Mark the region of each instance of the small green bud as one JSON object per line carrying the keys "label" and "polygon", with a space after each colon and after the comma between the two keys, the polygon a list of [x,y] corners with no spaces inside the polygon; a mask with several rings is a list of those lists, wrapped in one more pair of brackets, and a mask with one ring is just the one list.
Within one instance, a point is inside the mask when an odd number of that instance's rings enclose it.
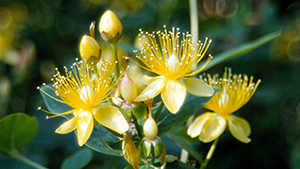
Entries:
{"label": "small green bud", "polygon": [[140,160],[144,163],[148,163],[153,164],[156,166],[158,164],[154,164],[155,159],[158,158],[160,159],[160,166],[165,166],[166,164],[166,150],[164,145],[160,137],[156,136],[154,139],[150,140],[148,138],[144,138],[141,142],[139,148],[139,155],[142,160]]}
{"label": "small green bud", "polygon": [[145,105],[146,104],[144,104],[140,102],[135,102],[137,103],[133,103],[132,106],[132,111],[135,116],[139,119],[145,119],[147,116],[147,109]]}

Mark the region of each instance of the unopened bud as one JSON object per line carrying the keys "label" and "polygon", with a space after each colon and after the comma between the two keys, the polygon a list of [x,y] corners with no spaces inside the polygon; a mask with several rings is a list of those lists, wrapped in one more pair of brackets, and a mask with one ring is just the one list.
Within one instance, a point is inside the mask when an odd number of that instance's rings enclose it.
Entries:
{"label": "unopened bud", "polygon": [[113,11],[107,10],[102,16],[100,20],[99,27],[99,29],[101,36],[106,42],[111,43],[116,43],[120,38],[122,34],[123,30],[122,24],[121,23],[119,19]]}
{"label": "unopened bud", "polygon": [[135,102],[137,103],[133,103],[132,106],[132,111],[135,116],[139,119],[145,119],[147,115],[147,110],[146,105],[140,102]]}
{"label": "unopened bud", "polygon": [[155,121],[152,117],[149,117],[145,122],[143,127],[143,131],[146,138],[152,140],[157,136],[158,130],[157,125]]}
{"label": "unopened bud", "polygon": [[131,103],[127,104],[129,103],[125,103],[127,102],[125,101],[122,102],[123,114],[126,119],[129,119],[131,117],[132,107]]}
{"label": "unopened bud", "polygon": [[[154,165],[156,167],[164,168],[166,164],[166,150],[164,145],[161,139],[157,136],[152,140],[150,140],[146,138],[144,138],[140,144],[139,149],[139,157],[143,159],[142,162]],[[160,161],[158,164],[155,162],[158,157]]]}
{"label": "unopened bud", "polygon": [[144,84],[143,80],[143,76],[145,72],[137,65],[132,63],[133,62],[129,62],[129,64],[130,68],[126,71],[128,75],[134,82],[137,90],[137,94],[141,93],[147,86]]}
{"label": "unopened bud", "polygon": [[122,96],[126,101],[126,102],[131,103],[134,101],[137,96],[137,92],[136,87],[133,81],[134,80],[130,80],[132,79],[126,76],[121,79],[120,91]]}
{"label": "unopened bud", "polygon": [[87,61],[88,62],[92,62],[97,63],[99,61],[100,57],[100,48],[97,42],[93,37],[86,35],[84,35],[81,40],[79,49],[80,51],[80,55],[82,59]]}

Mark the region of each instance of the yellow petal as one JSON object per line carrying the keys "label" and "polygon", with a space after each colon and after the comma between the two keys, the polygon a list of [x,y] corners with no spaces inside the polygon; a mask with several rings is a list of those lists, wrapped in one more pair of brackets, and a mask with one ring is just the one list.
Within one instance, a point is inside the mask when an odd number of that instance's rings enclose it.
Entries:
{"label": "yellow petal", "polygon": [[184,101],[186,96],[186,88],[178,81],[172,80],[168,80],[161,94],[162,99],[165,105],[170,112],[175,114],[176,113],[178,112]]}
{"label": "yellow petal", "polygon": [[164,79],[166,78],[160,78],[158,79],[153,82],[143,90],[140,94],[135,100],[136,101],[143,101],[154,98],[156,96],[162,91],[165,85],[166,80]]}
{"label": "yellow petal", "polygon": [[57,128],[55,132],[59,134],[66,134],[76,129],[77,125],[77,117],[75,117],[71,119],[62,124],[59,128]]}
{"label": "yellow petal", "polygon": [[215,114],[216,113],[207,113],[209,112],[205,113],[199,116],[192,122],[188,128],[187,133],[190,137],[194,138],[198,136],[201,132],[204,124],[208,119],[212,118]]}
{"label": "yellow petal", "polygon": [[161,78],[163,77],[161,76],[152,77],[145,75],[143,75],[142,80],[144,84],[148,85]]}
{"label": "yellow petal", "polygon": [[206,96],[208,97],[213,95],[214,91],[214,90],[211,86],[206,83],[201,79],[195,78],[183,78],[182,81],[189,93],[190,93],[197,96]]}
{"label": "yellow petal", "polygon": [[229,129],[231,134],[238,140],[244,143],[248,143],[252,140],[251,139],[247,137],[250,135],[251,131],[250,125],[249,124],[245,119],[232,115],[231,115],[229,119]]}
{"label": "yellow petal", "polygon": [[124,138],[122,146],[123,151],[123,155],[126,160],[132,165],[134,169],[138,169],[139,167],[139,154],[138,150],[133,141],[129,133],[127,132],[125,133],[124,134]]}
{"label": "yellow petal", "polygon": [[103,103],[105,104],[101,104],[98,108],[93,111],[95,119],[102,125],[119,133],[122,134],[129,129],[129,128],[128,124],[126,120],[119,110],[115,107],[110,105],[111,104]]}
{"label": "yellow petal", "polygon": [[202,131],[199,137],[200,140],[206,143],[212,141],[217,138],[222,134],[226,127],[226,119],[220,116],[216,115],[215,115],[212,117],[204,123]]}
{"label": "yellow petal", "polygon": [[77,131],[78,139],[79,146],[81,146],[85,144],[89,138],[92,132],[93,128],[93,118],[92,113],[88,111],[82,111],[84,110],[80,111],[77,117],[78,117],[77,127]]}

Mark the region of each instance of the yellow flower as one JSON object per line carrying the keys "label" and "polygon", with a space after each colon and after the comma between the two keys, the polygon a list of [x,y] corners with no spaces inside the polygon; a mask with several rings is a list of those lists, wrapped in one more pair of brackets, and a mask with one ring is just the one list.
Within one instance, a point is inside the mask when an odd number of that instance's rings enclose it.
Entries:
{"label": "yellow flower", "polygon": [[199,136],[199,139],[204,142],[209,142],[217,138],[222,134],[228,124],[230,133],[238,140],[244,143],[248,143],[252,140],[248,136],[250,135],[251,131],[249,123],[244,119],[231,114],[240,108],[248,102],[256,90],[261,80],[258,80],[256,84],[253,81],[252,75],[249,80],[247,75],[232,75],[230,69],[225,68],[224,74],[222,78],[219,78],[218,74],[213,76],[207,75],[209,84],[214,87],[222,90],[214,95],[211,100],[207,102],[204,106],[207,109],[212,110],[213,112],[207,112],[197,117],[189,127],[187,133],[187,134],[193,138]]}
{"label": "yellow flower", "polygon": [[[192,36],[193,35],[183,33],[183,35],[181,42],[179,29],[173,28],[172,32],[167,33],[166,27],[164,32],[159,31],[151,34],[147,32],[145,34],[141,29],[139,34],[142,46],[141,52],[135,51],[137,58],[144,64],[142,65],[134,62],[144,69],[157,74],[157,77],[151,77],[144,75],[143,78],[144,83],[148,85],[140,94],[135,101],[142,101],[151,99],[161,93],[162,99],[168,110],[173,113],[177,113],[185,100],[186,95],[186,91],[197,96],[212,96],[214,92],[213,88],[202,80],[197,78],[189,77],[199,73],[205,66],[193,72],[192,71],[204,56],[211,42],[211,40],[206,39],[204,43],[196,42]],[[149,36],[150,44],[146,39],[142,37]],[[206,64],[210,61],[211,57],[210,56]],[[157,44],[156,35],[158,36],[158,42]]]}
{"label": "yellow flower", "polygon": [[102,125],[121,134],[128,130],[129,126],[126,120],[118,109],[118,108],[104,102],[110,98],[110,94],[116,86],[117,81],[113,79],[112,71],[115,65],[109,62],[105,62],[99,61],[97,67],[90,67],[83,61],[77,62],[71,67],[72,71],[69,71],[65,66],[65,76],[61,75],[59,71],[56,69],[57,73],[52,80],[54,83],[52,90],[62,99],[57,99],[47,93],[41,89],[40,90],[53,99],[59,102],[69,105],[74,109],[62,113],[56,114],[51,117],[73,113],[74,117],[61,125],[55,132],[61,134],[66,134],[76,129],[78,138],[78,142],[80,146],[86,143],[92,132],[94,125],[94,118]]}

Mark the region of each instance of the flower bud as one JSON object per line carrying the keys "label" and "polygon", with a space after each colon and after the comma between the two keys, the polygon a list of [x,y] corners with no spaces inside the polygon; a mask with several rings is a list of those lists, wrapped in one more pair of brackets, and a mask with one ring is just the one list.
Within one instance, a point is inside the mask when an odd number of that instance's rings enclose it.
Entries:
{"label": "flower bud", "polygon": [[86,35],[84,35],[81,40],[79,49],[80,51],[80,55],[82,59],[87,61],[88,62],[95,62],[95,63],[99,61],[100,57],[100,48],[97,42],[93,37]]}
{"label": "flower bud", "polygon": [[[164,145],[161,139],[157,136],[152,140],[148,140],[150,139],[144,138],[141,142],[139,148],[139,157],[143,159],[142,162],[154,165],[156,167],[160,167],[164,168],[166,164],[166,150]],[[157,163],[155,162],[158,157],[160,159],[160,163]]]}
{"label": "flower bud", "polygon": [[125,102],[132,103],[137,96],[137,92],[136,87],[134,83],[131,79],[131,78],[124,76],[121,80],[120,90],[122,97],[127,101]]}
{"label": "flower bud", "polygon": [[129,64],[130,68],[126,71],[129,77],[133,80],[137,90],[137,94],[141,93],[147,86],[143,83],[143,76],[145,72],[137,65],[131,62],[129,62]]}
{"label": "flower bud", "polygon": [[133,103],[132,106],[132,111],[135,116],[139,119],[145,119],[147,115],[147,109],[145,105],[146,104],[144,104],[140,102],[135,102],[137,103]]}
{"label": "flower bud", "polygon": [[127,104],[129,103],[125,103],[127,102],[125,101],[122,102],[123,114],[126,119],[129,119],[131,117],[132,107],[131,103]]}
{"label": "flower bud", "polygon": [[99,29],[101,36],[106,42],[111,43],[116,43],[120,38],[122,34],[123,28],[121,23],[119,19],[113,11],[107,10],[102,16],[100,20],[99,27]]}
{"label": "flower bud", "polygon": [[145,122],[143,127],[143,131],[146,138],[152,140],[157,136],[158,130],[157,125],[155,121],[152,117],[149,117]]}

